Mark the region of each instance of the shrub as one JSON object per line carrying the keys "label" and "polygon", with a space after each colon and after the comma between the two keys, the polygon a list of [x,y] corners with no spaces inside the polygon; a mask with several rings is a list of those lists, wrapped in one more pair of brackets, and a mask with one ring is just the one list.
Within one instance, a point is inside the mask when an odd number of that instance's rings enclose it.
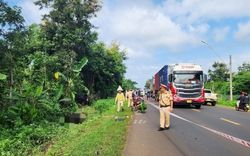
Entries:
{"label": "shrub", "polygon": [[226,100],[220,99],[216,102],[220,105],[222,105],[231,107],[235,107],[237,100],[228,101]]}
{"label": "shrub", "polygon": [[114,98],[111,98],[107,99],[102,99],[97,101],[93,104],[94,108],[100,112],[101,113],[105,111],[110,110],[110,108],[114,107],[115,105],[115,101],[114,103],[115,99]]}

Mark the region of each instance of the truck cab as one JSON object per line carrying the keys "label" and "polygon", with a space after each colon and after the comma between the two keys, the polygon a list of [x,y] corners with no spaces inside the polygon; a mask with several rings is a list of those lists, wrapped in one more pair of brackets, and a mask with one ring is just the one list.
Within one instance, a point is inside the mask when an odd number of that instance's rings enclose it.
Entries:
{"label": "truck cab", "polygon": [[205,81],[206,83],[207,77],[204,73],[203,75],[203,71],[200,65],[192,64],[176,64],[172,65],[169,65],[168,70],[168,76],[169,74],[168,81],[168,86],[172,93],[174,101],[174,105],[193,105],[197,108],[200,108],[202,104],[204,104],[205,100],[204,95],[204,83]]}

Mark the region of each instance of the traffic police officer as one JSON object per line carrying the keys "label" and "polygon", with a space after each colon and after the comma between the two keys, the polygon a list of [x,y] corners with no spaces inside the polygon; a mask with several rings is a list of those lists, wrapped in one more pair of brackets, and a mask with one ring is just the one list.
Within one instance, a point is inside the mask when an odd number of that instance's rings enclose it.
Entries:
{"label": "traffic police officer", "polygon": [[[161,89],[161,94],[159,96],[159,101],[158,103],[159,107],[160,107],[165,110],[171,112],[173,111],[173,100],[171,92],[167,91],[167,86],[163,84],[162,83],[160,87]],[[160,131],[169,129],[170,123],[170,114],[168,114],[164,112],[161,109],[160,112],[160,128],[157,130]]]}
{"label": "traffic police officer", "polygon": [[133,100],[132,93],[133,95],[133,90],[131,89],[128,93],[128,107],[131,107],[132,105]]}
{"label": "traffic police officer", "polygon": [[123,93],[122,92],[123,90],[120,85],[117,90],[118,92],[115,99],[115,103],[118,102],[118,105],[117,112],[119,112],[121,107],[122,107],[122,111],[124,111],[123,102],[124,104],[125,98]]}

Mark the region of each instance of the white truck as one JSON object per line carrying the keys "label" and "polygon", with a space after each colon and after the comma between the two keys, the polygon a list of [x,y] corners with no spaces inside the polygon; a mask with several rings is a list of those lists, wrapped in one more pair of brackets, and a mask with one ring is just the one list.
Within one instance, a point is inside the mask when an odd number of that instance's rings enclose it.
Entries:
{"label": "white truck", "polygon": [[218,98],[218,94],[211,93],[213,92],[209,89],[204,89],[205,95],[205,100],[204,104],[207,105],[207,103],[211,103],[212,106],[215,106]]}

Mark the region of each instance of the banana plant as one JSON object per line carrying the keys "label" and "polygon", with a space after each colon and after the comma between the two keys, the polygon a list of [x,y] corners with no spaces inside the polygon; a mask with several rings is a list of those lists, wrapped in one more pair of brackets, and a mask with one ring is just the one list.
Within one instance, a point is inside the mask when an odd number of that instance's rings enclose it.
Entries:
{"label": "banana plant", "polygon": [[[67,94],[69,94],[72,101],[75,101],[75,94],[72,90],[73,86],[74,88],[74,84],[73,82],[74,78],[78,77],[83,67],[88,63],[88,59],[85,57],[80,60],[75,68],[75,69],[72,70],[72,74],[71,74],[72,76],[67,78],[64,74],[60,72],[56,72],[55,74],[55,78],[58,79],[60,77],[67,82]],[[87,87],[85,85],[84,88],[89,94],[89,91]]]}
{"label": "banana plant", "polygon": [[21,118],[24,122],[24,123],[28,124],[32,123],[39,114],[39,113],[43,113],[38,109],[36,108],[40,107],[44,107],[49,108],[51,107],[49,106],[39,102],[39,99],[41,99],[43,94],[44,94],[43,87],[44,86],[38,86],[35,90],[31,87],[26,89],[27,90],[23,93],[20,93],[12,90],[11,92],[13,93],[13,97],[9,98],[15,102],[15,105],[11,106],[8,111],[9,111],[16,115],[16,116]]}

